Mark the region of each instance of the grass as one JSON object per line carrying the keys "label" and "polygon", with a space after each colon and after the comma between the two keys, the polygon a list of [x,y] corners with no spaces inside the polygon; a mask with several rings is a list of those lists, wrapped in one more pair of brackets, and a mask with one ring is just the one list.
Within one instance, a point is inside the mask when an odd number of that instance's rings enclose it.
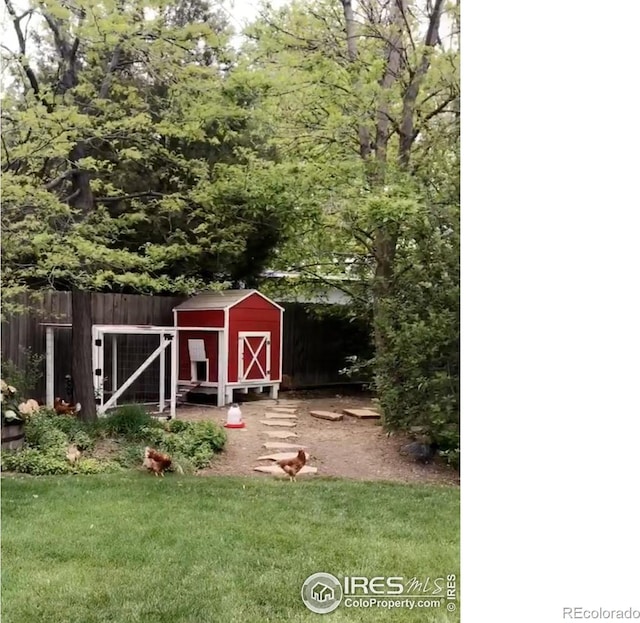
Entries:
{"label": "grass", "polygon": [[213,623],[328,622],[459,621],[458,614],[439,609],[358,609],[341,606],[328,616],[308,612],[300,597],[302,582],[311,574],[322,570],[336,575],[436,577],[459,572],[459,490],[454,488],[317,479],[291,483],[281,480],[201,477],[171,475],[161,480],[141,473],[82,476],[33,477],[11,476],[2,478],[2,614],[4,623],[103,623]]}

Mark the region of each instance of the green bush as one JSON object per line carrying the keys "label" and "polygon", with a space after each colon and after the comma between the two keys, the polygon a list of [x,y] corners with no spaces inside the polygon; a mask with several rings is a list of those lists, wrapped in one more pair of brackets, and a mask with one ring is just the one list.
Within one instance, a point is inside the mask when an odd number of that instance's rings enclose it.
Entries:
{"label": "green bush", "polygon": [[191,460],[197,469],[201,469],[209,466],[211,460],[213,456],[213,452],[211,451],[211,447],[207,444],[202,444],[195,448],[191,456]]}
{"label": "green bush", "polygon": [[454,448],[452,449],[440,451],[440,455],[445,461],[448,465],[456,469],[460,469],[460,448]]}
{"label": "green bush", "polygon": [[49,410],[42,414],[46,417],[53,418],[54,424],[57,429],[60,430],[66,434],[71,438],[78,432],[83,431],[87,428],[85,424],[75,416],[71,415],[57,415],[54,410]]}
{"label": "green bush", "polygon": [[29,348],[23,348],[24,364],[21,366],[16,365],[12,360],[2,360],[0,366],[0,376],[6,383],[17,388],[19,394],[27,397],[31,397],[43,375],[45,356],[33,354]]}
{"label": "green bush", "polygon": [[127,405],[119,408],[112,414],[100,420],[99,425],[102,430],[109,436],[120,436],[132,440],[143,440],[149,436],[149,429],[162,429],[162,424],[148,414],[143,407],[136,405]]}
{"label": "green bush", "polygon": [[83,431],[79,430],[74,433],[70,441],[81,451],[85,452],[93,450],[95,443],[87,433]]}
{"label": "green bush", "polygon": [[226,442],[226,434],[223,428],[212,422],[189,422],[175,420],[165,427],[175,432],[164,431],[161,440],[156,445],[157,449],[171,455],[173,460],[177,457],[182,457],[191,463],[197,470],[208,466],[215,453],[222,451]]}
{"label": "green bush", "polygon": [[391,430],[411,431],[417,428],[442,451],[454,451],[460,446],[459,413],[459,335],[460,329],[459,306],[459,239],[457,231],[458,215],[456,209],[439,214],[435,212],[430,219],[416,220],[412,227],[415,245],[399,249],[396,261],[396,279],[384,298],[378,301],[375,327],[377,342],[375,369],[375,381],[385,426]]}
{"label": "green bush", "polygon": [[[44,410],[37,412],[25,426],[25,448],[18,452],[2,452],[2,468],[8,471],[14,471],[36,475],[73,473],[90,474],[141,466],[143,459],[145,444],[172,455],[173,469],[187,473],[206,467],[216,453],[224,448],[226,437],[224,429],[212,422],[188,422],[176,420],[163,424],[153,419],[140,407],[122,407],[112,415],[95,423],[87,424],[71,416],[61,416],[52,411]],[[123,440],[122,448],[114,461],[100,460],[90,456],[95,446],[95,438],[105,434]],[[73,465],[66,460],[67,448],[72,444],[84,453]]]}
{"label": "green bush", "polygon": [[120,466],[129,468],[138,467],[141,465],[144,455],[144,446],[137,444],[125,444],[115,458],[115,460]]}
{"label": "green bush", "polygon": [[156,446],[161,444],[165,436],[165,432],[164,429],[158,426],[159,427],[143,427],[140,431],[139,438],[147,444],[155,447]]}
{"label": "green bush", "polygon": [[2,469],[4,470],[30,474],[35,475],[53,475],[70,473],[71,469],[71,465],[63,459],[34,448],[25,448],[16,452],[2,452]]}
{"label": "green bush", "polygon": [[224,429],[215,423],[206,421],[202,421],[193,423],[192,433],[195,439],[202,444],[208,445],[213,452],[220,452],[224,448],[227,438]]}
{"label": "green bush", "polygon": [[121,469],[118,464],[110,461],[100,461],[94,458],[81,458],[73,464],[46,451],[33,448],[25,448],[18,451],[2,451],[2,470],[25,473],[37,476],[41,475],[82,474],[93,474],[116,471]]}
{"label": "green bush", "polygon": [[165,428],[168,432],[177,433],[190,429],[190,423],[183,420],[174,419],[169,421],[165,424]]}
{"label": "green bush", "polygon": [[72,465],[69,466],[72,472],[78,474],[94,474],[117,471],[122,469],[120,465],[116,462],[110,461],[100,461],[94,458],[81,458]]}
{"label": "green bush", "polygon": [[64,417],[58,416],[53,412],[41,410],[33,415],[25,425],[25,443],[30,448],[40,450],[46,453],[50,453],[63,459],[66,452],[66,448],[69,443],[69,436],[58,426],[64,421]]}

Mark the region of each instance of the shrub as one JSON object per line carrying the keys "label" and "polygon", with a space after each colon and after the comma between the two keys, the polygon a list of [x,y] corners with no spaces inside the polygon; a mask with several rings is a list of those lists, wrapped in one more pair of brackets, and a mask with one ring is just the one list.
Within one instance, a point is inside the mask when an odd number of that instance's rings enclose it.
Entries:
{"label": "shrub", "polygon": [[459,242],[457,232],[457,211],[450,214],[438,215],[448,224],[449,235],[443,236],[441,227],[436,226],[438,219],[415,223],[416,246],[401,250],[397,258],[397,279],[385,298],[378,301],[375,327],[377,336],[376,369],[376,387],[384,416],[384,424],[388,429],[409,431],[417,427],[443,451],[459,449],[459,333],[460,329],[459,306]]}
{"label": "shrub", "polygon": [[140,431],[140,440],[142,440],[147,444],[153,446],[157,446],[161,444],[165,436],[164,428],[159,427],[143,427]]}
{"label": "shrub", "polygon": [[221,427],[212,422],[189,422],[181,421],[176,425],[177,420],[170,423],[165,427],[175,432],[163,431],[161,440],[156,445],[158,449],[171,455],[174,462],[178,456],[186,460],[198,470],[208,466],[215,453],[222,450],[226,442],[226,433]]}
{"label": "shrub", "polygon": [[142,462],[144,453],[143,446],[136,444],[127,444],[122,447],[119,453],[115,458],[115,461],[122,467],[126,467],[131,468],[140,466]]}
{"label": "shrub", "polygon": [[168,432],[177,433],[190,429],[190,423],[183,420],[174,419],[169,421],[165,424],[165,428]]}
{"label": "shrub", "polygon": [[86,427],[84,423],[76,417],[71,415],[59,415],[52,410],[48,410],[43,413],[44,417],[49,417],[53,419],[55,427],[59,430],[63,431],[67,436],[72,437],[78,432],[83,431]]}
{"label": "shrub", "polygon": [[213,452],[220,452],[224,447],[227,438],[224,429],[212,422],[195,422],[192,429],[194,437],[197,440],[202,444],[208,445]]}
{"label": "shrub", "polygon": [[117,462],[109,461],[99,461],[94,458],[81,458],[72,466],[70,466],[73,473],[80,474],[94,474],[117,471],[121,470],[121,466]]}
{"label": "shrub", "polygon": [[209,445],[204,443],[195,448],[191,457],[192,462],[197,469],[201,469],[207,467],[210,463],[213,453]]}
{"label": "shrub", "polygon": [[57,457],[34,448],[26,448],[16,452],[2,452],[2,469],[35,475],[52,475],[69,473],[71,470],[71,465],[62,458]]}
{"label": "shrub", "polygon": [[35,390],[43,374],[45,356],[33,354],[29,348],[23,348],[24,364],[21,366],[16,365],[12,360],[2,360],[1,364],[1,376],[6,383],[17,388],[19,394],[29,397]]}
{"label": "shrub", "polygon": [[[72,473],[81,474],[92,474],[121,469],[125,467],[139,467],[142,463],[145,445],[150,445],[171,455],[174,470],[190,473],[207,466],[215,453],[222,450],[226,441],[225,430],[211,422],[189,422],[173,420],[164,426],[138,407],[122,407],[112,415],[97,422],[86,424],[71,416],[61,416],[52,411],[40,410],[25,424],[25,437],[26,447],[18,452],[2,452],[2,468],[9,471],[16,471],[35,475]],[[115,461],[100,460],[86,455],[94,449],[96,436],[104,433],[124,438],[125,442]],[[72,465],[66,458],[67,449],[71,443],[85,454]]]}
{"label": "shrub", "polygon": [[29,448],[36,449],[64,458],[66,447],[69,443],[69,437],[59,426],[63,420],[61,417],[50,411],[40,411],[32,416],[30,420],[25,424],[25,442]]}
{"label": "shrub", "polygon": [[95,444],[91,438],[86,432],[79,430],[72,435],[71,441],[78,449],[84,452],[90,451],[94,448]]}
{"label": "shrub", "polygon": [[119,408],[112,414],[101,420],[99,425],[102,430],[111,436],[121,436],[127,439],[134,440],[144,440],[148,435],[148,429],[161,428],[162,425],[145,411],[143,407],[136,405],[127,405]]}

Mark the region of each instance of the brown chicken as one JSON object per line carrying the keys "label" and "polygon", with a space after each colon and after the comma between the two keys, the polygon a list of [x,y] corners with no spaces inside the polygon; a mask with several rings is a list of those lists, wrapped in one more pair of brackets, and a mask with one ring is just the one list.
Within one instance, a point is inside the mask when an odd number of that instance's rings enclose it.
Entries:
{"label": "brown chicken", "polygon": [[145,451],[145,458],[142,465],[157,476],[159,475],[164,477],[164,472],[172,465],[172,460],[170,456],[159,452],[152,448],[146,446]]}
{"label": "brown chicken", "polygon": [[291,459],[284,459],[276,462],[289,476],[290,481],[295,481],[297,473],[303,468],[306,462],[306,454],[304,450],[299,450],[297,456]]}
{"label": "brown chicken", "polygon": [[80,411],[81,407],[80,403],[76,403],[76,405],[72,405],[68,403],[59,397],[56,397],[54,401],[54,409],[57,414],[62,415],[74,415]]}

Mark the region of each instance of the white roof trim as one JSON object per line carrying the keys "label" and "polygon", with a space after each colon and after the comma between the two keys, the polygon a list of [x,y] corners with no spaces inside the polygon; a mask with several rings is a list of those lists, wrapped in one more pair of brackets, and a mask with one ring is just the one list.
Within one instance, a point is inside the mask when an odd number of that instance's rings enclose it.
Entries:
{"label": "white roof trim", "polygon": [[[222,307],[213,307],[209,308],[205,307],[194,307],[192,308],[188,306],[189,300],[188,300],[173,308],[173,311],[181,312],[182,311],[216,311],[220,310],[222,311],[230,309],[234,307],[254,294],[256,294],[279,309],[284,311],[284,308],[274,301],[255,289],[248,289],[246,294],[234,301]],[[222,290],[221,293],[226,292]],[[205,293],[201,293],[203,296]]]}

